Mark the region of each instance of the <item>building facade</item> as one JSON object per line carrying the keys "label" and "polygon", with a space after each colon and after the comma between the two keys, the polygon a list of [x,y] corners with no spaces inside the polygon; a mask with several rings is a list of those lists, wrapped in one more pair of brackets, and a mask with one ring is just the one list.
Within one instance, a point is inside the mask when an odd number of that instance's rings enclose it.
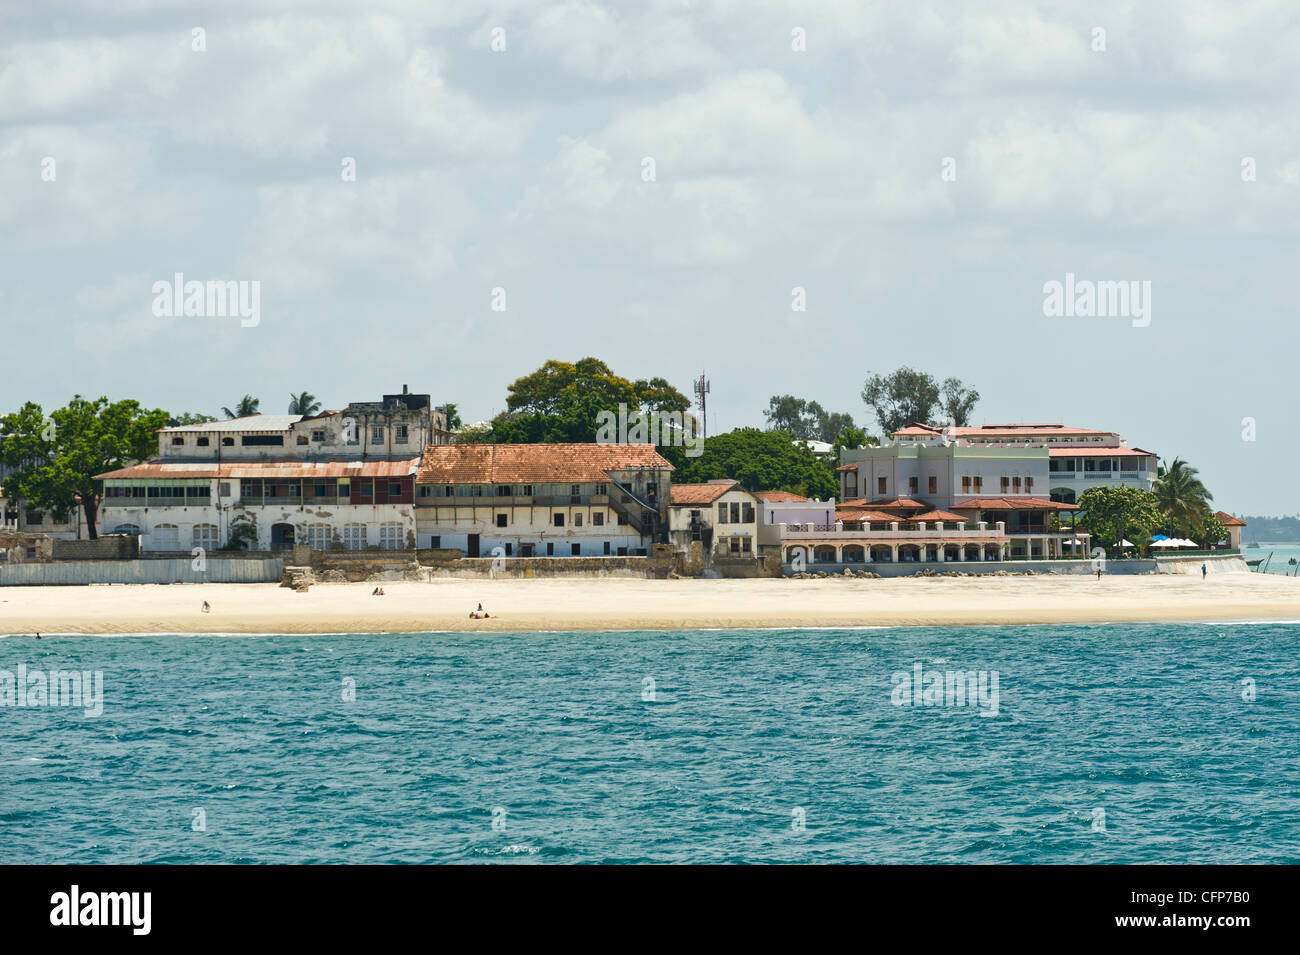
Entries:
{"label": "building facade", "polygon": [[653,543],[666,537],[671,466],[650,444],[479,444],[427,447],[419,468],[416,490],[416,538],[421,548],[457,549],[466,557],[633,556],[649,554]]}
{"label": "building facade", "polygon": [[754,557],[759,554],[760,502],[757,496],[730,479],[721,479],[702,484],[672,485],[669,513],[669,539],[676,550],[687,552],[693,542],[699,542],[705,555],[713,557]]}

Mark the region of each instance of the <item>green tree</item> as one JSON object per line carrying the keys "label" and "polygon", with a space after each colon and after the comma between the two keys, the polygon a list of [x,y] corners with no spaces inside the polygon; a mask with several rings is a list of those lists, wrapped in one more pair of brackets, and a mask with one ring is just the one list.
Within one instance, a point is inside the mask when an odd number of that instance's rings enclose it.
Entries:
{"label": "green tree", "polygon": [[37,509],[67,513],[79,504],[84,512],[90,538],[96,540],[100,482],[94,476],[119,468],[157,453],[157,431],[168,423],[168,413],[160,409],[146,410],[134,399],[110,403],[106,397],[91,402],[77,395],[63,408],[51,412],[47,419],[40,405],[28,402],[18,412],[4,417],[0,427],[7,437],[0,449],[0,459],[12,473],[2,481],[6,496],[24,500]]}
{"label": "green tree", "polygon": [[1211,549],[1217,544],[1228,539],[1229,535],[1227,527],[1211,512],[1207,509],[1200,517],[1195,533],[1195,538],[1201,545],[1203,549]]}
{"label": "green tree", "polygon": [[258,414],[260,400],[251,396],[245,394],[237,404],[234,410],[228,407],[223,407],[222,411],[228,419],[248,417]]}
{"label": "green tree", "polygon": [[1130,486],[1092,487],[1079,497],[1078,524],[1089,531],[1096,542],[1107,548],[1114,548],[1121,539],[1127,538],[1135,544],[1142,545],[1161,527],[1165,517],[1154,494],[1147,490]]}
{"label": "green tree", "polygon": [[292,394],[287,413],[293,415],[309,416],[319,411],[322,406],[318,399],[309,392],[305,391],[298,394]]}
{"label": "green tree", "polygon": [[684,449],[675,447],[660,449],[677,469],[673,475],[673,483],[702,483],[719,478],[732,478],[749,490],[783,490],[809,497],[834,498],[839,490],[833,470],[802,445],[796,445],[790,432],[743,428],[711,437],[705,440],[702,454],[695,458],[685,457]]}
{"label": "green tree", "polygon": [[214,416],[198,413],[185,412],[168,418],[167,427],[177,427],[212,422],[217,420]]}
{"label": "green tree", "polygon": [[1157,474],[1154,491],[1160,506],[1167,515],[1180,536],[1189,536],[1193,530],[1199,526],[1202,515],[1209,512],[1209,503],[1214,499],[1199,478],[1197,469],[1190,467],[1182,458],[1175,458],[1171,464],[1161,462]]}
{"label": "green tree", "polygon": [[495,417],[486,439],[492,443],[559,442],[594,442],[601,424],[601,412],[617,414],[621,405],[625,406],[629,416],[645,411],[686,413],[690,406],[689,400],[662,378],[630,380],[616,375],[604,362],[594,358],[585,358],[573,363],[550,360],[536,371],[518,379],[509,386],[506,411]]}
{"label": "green tree", "polygon": [[451,431],[455,431],[461,428],[463,424],[463,420],[456,403],[447,402],[443,405],[443,409],[446,416],[447,428]]}
{"label": "green tree", "polygon": [[785,430],[790,432],[794,439],[832,442],[846,428],[855,427],[851,414],[839,412],[829,413],[817,401],[808,401],[788,394],[770,397],[768,409],[763,413],[769,430]]}
{"label": "green tree", "polygon": [[887,375],[874,374],[865,381],[861,399],[874,411],[884,434],[888,435],[913,423],[941,426],[947,424],[947,418],[952,418],[957,426],[967,426],[971,413],[980,396],[974,389],[968,388],[957,378],[947,378],[941,386],[933,376],[904,366]]}
{"label": "green tree", "polygon": [[943,383],[941,405],[944,417],[951,419],[956,427],[969,427],[971,414],[980,397],[978,391],[967,387],[957,378],[948,378]]}

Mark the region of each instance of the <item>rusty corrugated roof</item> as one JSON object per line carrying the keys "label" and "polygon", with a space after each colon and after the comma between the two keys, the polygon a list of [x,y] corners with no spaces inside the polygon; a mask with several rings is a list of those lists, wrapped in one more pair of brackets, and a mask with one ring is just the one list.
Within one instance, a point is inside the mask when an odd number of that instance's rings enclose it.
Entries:
{"label": "rusty corrugated roof", "polygon": [[611,480],[609,472],[637,468],[651,468],[672,471],[674,467],[650,444],[623,444],[570,443],[566,444],[506,444],[442,445],[426,447],[419,471],[418,484],[512,484],[605,482]]}

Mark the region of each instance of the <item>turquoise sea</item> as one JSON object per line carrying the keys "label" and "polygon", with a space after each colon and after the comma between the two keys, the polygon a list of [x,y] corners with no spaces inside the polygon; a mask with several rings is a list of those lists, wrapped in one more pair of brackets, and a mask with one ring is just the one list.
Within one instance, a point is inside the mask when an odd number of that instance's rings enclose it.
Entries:
{"label": "turquoise sea", "polygon": [[[1273,544],[1263,543],[1257,548],[1247,548],[1241,552],[1246,561],[1259,559],[1267,563],[1259,565],[1259,570],[1271,574],[1283,574],[1289,576],[1296,576],[1300,565],[1300,545],[1289,543]],[[1297,560],[1295,565],[1288,563],[1292,559]]]}
{"label": "turquoise sea", "polygon": [[[600,633],[62,637],[0,639],[0,671],[102,670],[105,706],[98,718],[64,707],[0,707],[0,836],[5,862],[68,863],[679,862],[1068,863],[1297,863],[1300,856],[1300,623]],[[910,674],[921,669],[997,673],[998,707],[895,704],[894,674]]]}

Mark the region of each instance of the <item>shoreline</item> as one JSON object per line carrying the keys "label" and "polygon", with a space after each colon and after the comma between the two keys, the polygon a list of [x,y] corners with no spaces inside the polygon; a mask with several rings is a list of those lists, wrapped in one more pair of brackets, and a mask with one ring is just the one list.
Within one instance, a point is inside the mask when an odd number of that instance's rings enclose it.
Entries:
{"label": "shoreline", "polygon": [[[521,632],[827,629],[880,627],[1249,622],[1300,620],[1300,580],[1277,575],[1234,573],[1214,575],[1161,575],[1094,577],[1075,575],[959,578],[650,580],[634,578],[499,580],[443,578],[428,582],[317,584],[304,594],[273,584],[194,584],[0,588],[0,634],[270,635],[465,632]],[[491,617],[470,620],[469,613],[481,601]],[[375,586],[383,586],[385,596],[370,596]],[[201,613],[202,602],[209,601],[213,612]]]}

